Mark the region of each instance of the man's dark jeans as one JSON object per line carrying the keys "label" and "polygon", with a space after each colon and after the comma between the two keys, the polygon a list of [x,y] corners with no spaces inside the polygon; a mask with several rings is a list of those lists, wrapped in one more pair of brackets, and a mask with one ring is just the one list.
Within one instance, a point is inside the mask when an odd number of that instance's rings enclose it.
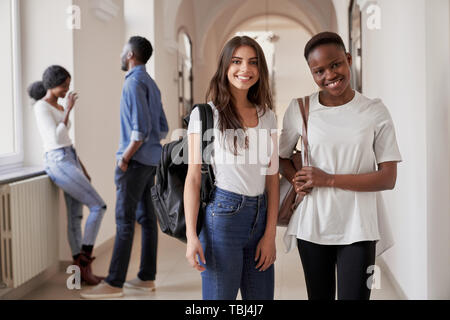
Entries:
{"label": "man's dark jeans", "polygon": [[123,287],[126,278],[133,242],[135,222],[137,220],[142,227],[142,242],[140,270],[138,274],[139,279],[146,281],[149,280],[155,280],[156,272],[157,246],[158,235],[157,230],[157,222],[151,199],[151,188],[154,184],[154,180],[157,167],[144,165],[138,162],[131,160],[128,169],[125,173],[117,166],[115,174],[115,181],[117,190],[116,195],[116,234],[113,254],[110,265],[109,274],[105,281],[109,284],[116,287]]}

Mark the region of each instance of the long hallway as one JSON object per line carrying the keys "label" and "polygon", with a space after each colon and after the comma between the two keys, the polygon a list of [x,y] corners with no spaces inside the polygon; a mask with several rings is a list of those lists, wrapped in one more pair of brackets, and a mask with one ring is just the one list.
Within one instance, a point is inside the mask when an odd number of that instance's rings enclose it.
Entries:
{"label": "long hallway", "polygon": [[[97,258],[93,265],[96,274],[107,275],[116,229],[115,213],[116,193],[114,174],[117,167],[116,155],[120,139],[120,104],[125,75],[121,68],[120,54],[128,38],[138,35],[149,39],[156,50],[145,68],[160,89],[162,104],[168,120],[169,134],[162,144],[177,140],[184,133],[183,120],[194,104],[205,102],[205,95],[216,69],[218,57],[225,43],[236,34],[245,34],[261,42],[268,65],[278,128],[282,130],[284,115],[292,99],[310,95],[318,90],[303,52],[307,41],[318,32],[329,31],[339,34],[352,57],[351,76],[353,88],[369,99],[381,99],[394,123],[396,136],[403,161],[398,167],[395,188],[381,192],[376,209],[384,207],[395,243],[376,263],[380,268],[381,289],[373,289],[371,299],[450,300],[450,114],[450,0],[97,0],[0,0],[0,37],[5,48],[0,63],[0,93],[3,103],[0,111],[0,298],[43,300],[61,299],[78,300],[81,291],[66,289],[68,275],[62,265],[72,257],[67,235],[67,214],[63,196],[45,173],[43,158],[45,152],[28,87],[42,78],[44,70],[53,64],[63,66],[73,77],[69,90],[78,93],[80,98],[70,116],[70,138],[92,179],[92,184],[108,207],[95,242]],[[150,294],[125,289],[125,299],[201,299],[201,276],[186,263],[184,244],[160,233],[157,285],[157,291]],[[285,254],[283,241],[284,229],[279,227],[277,235],[276,300],[307,299],[306,288],[297,250]],[[140,255],[140,230],[138,226],[128,273],[130,279],[136,277]],[[90,211],[85,206],[82,223],[83,229]],[[48,281],[41,282],[57,271]],[[61,106],[68,100],[60,99]]]}
{"label": "long hallway", "polygon": [[[155,292],[148,293],[131,289],[124,288],[125,297],[118,299],[139,300],[201,300],[201,281],[200,274],[189,266],[185,258],[185,245],[178,241],[159,232],[158,271],[156,283],[157,288]],[[284,251],[284,244],[282,240],[285,228],[278,228],[277,237],[277,260],[275,264],[275,300],[306,300],[307,296],[305,283],[298,253],[295,249],[286,255]],[[61,271],[43,285],[22,298],[26,300],[78,300],[80,291],[67,289],[66,284],[69,274]],[[380,289],[374,289],[371,296],[371,300],[396,300],[400,299],[388,277],[381,271],[380,280]],[[140,254],[140,240],[141,234],[139,224],[136,228],[134,244],[127,277],[128,280],[134,278],[139,270]],[[112,250],[98,256],[93,264],[93,272],[98,275],[104,275],[108,269]],[[82,285],[82,290],[86,289]]]}

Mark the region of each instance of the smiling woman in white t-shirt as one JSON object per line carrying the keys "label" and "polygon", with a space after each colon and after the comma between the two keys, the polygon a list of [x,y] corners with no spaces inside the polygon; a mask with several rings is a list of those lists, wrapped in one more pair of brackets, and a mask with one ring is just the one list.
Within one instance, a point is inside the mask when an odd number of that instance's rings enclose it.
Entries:
{"label": "smiling woman in white t-shirt", "polygon": [[280,138],[280,171],[294,186],[298,194],[306,195],[292,217],[285,235],[285,241],[289,248],[297,243],[304,271],[309,299],[335,299],[336,291],[335,271],[337,266],[337,287],[338,299],[370,299],[370,292],[368,268],[375,263],[377,244],[380,239],[380,218],[384,213],[379,191],[393,189],[396,183],[397,163],[402,160],[397,144],[393,122],[385,105],[378,99],[372,100],[353,90],[350,84],[352,57],[346,50],[342,39],[336,33],[324,32],[313,37],[305,47],[305,56],[314,79],[321,91],[310,96],[310,112],[308,122],[309,157],[311,165],[297,172],[288,161],[302,133],[302,121],[297,100],[293,100],[285,113],[282,132]]}
{"label": "smiling woman in white t-shirt", "polygon": [[200,200],[201,170],[201,159],[196,159],[194,155],[200,155],[200,142],[201,126],[197,126],[200,119],[198,109],[194,109],[191,115],[188,129],[189,159],[189,166],[185,184],[184,203],[186,219],[187,250],[185,255],[191,266],[202,272],[202,291],[204,300],[235,300],[240,289],[243,300],[272,300],[274,296],[274,263],[276,256],[275,241],[279,196],[278,163],[276,122],[269,85],[268,71],[263,51],[255,40],[245,36],[232,38],[225,46],[220,57],[218,69],[211,82],[209,91],[207,95],[213,111],[214,125],[214,152],[211,158],[216,179],[212,198],[207,206],[201,233],[197,236],[196,229]]}

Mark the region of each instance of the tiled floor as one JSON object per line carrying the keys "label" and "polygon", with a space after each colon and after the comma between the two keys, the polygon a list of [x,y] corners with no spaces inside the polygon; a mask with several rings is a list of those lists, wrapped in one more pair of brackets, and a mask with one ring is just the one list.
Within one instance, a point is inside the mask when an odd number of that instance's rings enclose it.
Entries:
{"label": "tiled floor", "polygon": [[[156,283],[157,287],[156,292],[146,293],[131,289],[124,289],[125,297],[120,299],[155,300],[201,300],[201,281],[200,274],[189,266],[185,258],[185,244],[160,233],[158,255],[158,271]],[[279,227],[277,238],[277,253],[275,286],[275,300],[302,300],[307,299],[305,282],[297,249],[288,254],[284,253],[284,246],[282,239],[285,229]],[[37,300],[73,300],[80,299],[79,295],[80,291],[67,289],[66,282],[70,275],[60,272],[44,285],[28,294],[22,299]],[[372,291],[372,300],[400,299],[388,279],[382,272],[381,277],[381,288]],[[128,272],[128,279],[135,278],[138,271],[140,259],[140,228],[136,226],[135,240]],[[106,276],[112,252],[98,256],[93,265],[94,274]],[[81,290],[88,288],[84,286]]]}

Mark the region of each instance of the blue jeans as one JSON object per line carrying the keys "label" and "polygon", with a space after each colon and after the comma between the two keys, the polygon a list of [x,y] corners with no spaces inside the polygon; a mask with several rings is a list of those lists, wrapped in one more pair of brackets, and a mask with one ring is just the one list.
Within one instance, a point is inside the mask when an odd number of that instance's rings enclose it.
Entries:
{"label": "blue jeans", "polygon": [[258,262],[255,262],[256,248],[265,231],[266,226],[267,206],[265,195],[250,197],[216,188],[212,199],[206,208],[205,218],[200,237],[206,260],[205,271],[201,272],[203,300],[235,300],[240,289],[243,300],[274,300],[274,265],[265,271],[260,272],[255,268]]}
{"label": "blue jeans", "polygon": [[[80,253],[82,245],[93,246],[95,242],[106,208],[106,204],[96,191],[85,175],[83,171],[75,150],[73,147],[66,147],[47,152],[45,155],[45,170],[47,174],[54,183],[64,191],[65,200],[67,209],[68,221],[68,237],[69,243],[73,256]],[[81,226],[83,204],[89,208],[90,212],[89,216],[86,222],[83,240]]]}
{"label": "blue jeans", "polygon": [[156,172],[156,167],[144,165],[133,160],[129,164],[128,170],[124,173],[118,166],[115,173],[116,193],[116,234],[113,253],[109,270],[109,274],[105,281],[112,286],[122,288],[126,279],[133,242],[135,225],[136,220],[142,227],[142,238],[140,270],[138,274],[139,279],[144,281],[151,280],[155,280],[156,274],[157,244],[158,239],[157,226],[157,222],[151,198],[151,188],[154,184],[154,180]]}

